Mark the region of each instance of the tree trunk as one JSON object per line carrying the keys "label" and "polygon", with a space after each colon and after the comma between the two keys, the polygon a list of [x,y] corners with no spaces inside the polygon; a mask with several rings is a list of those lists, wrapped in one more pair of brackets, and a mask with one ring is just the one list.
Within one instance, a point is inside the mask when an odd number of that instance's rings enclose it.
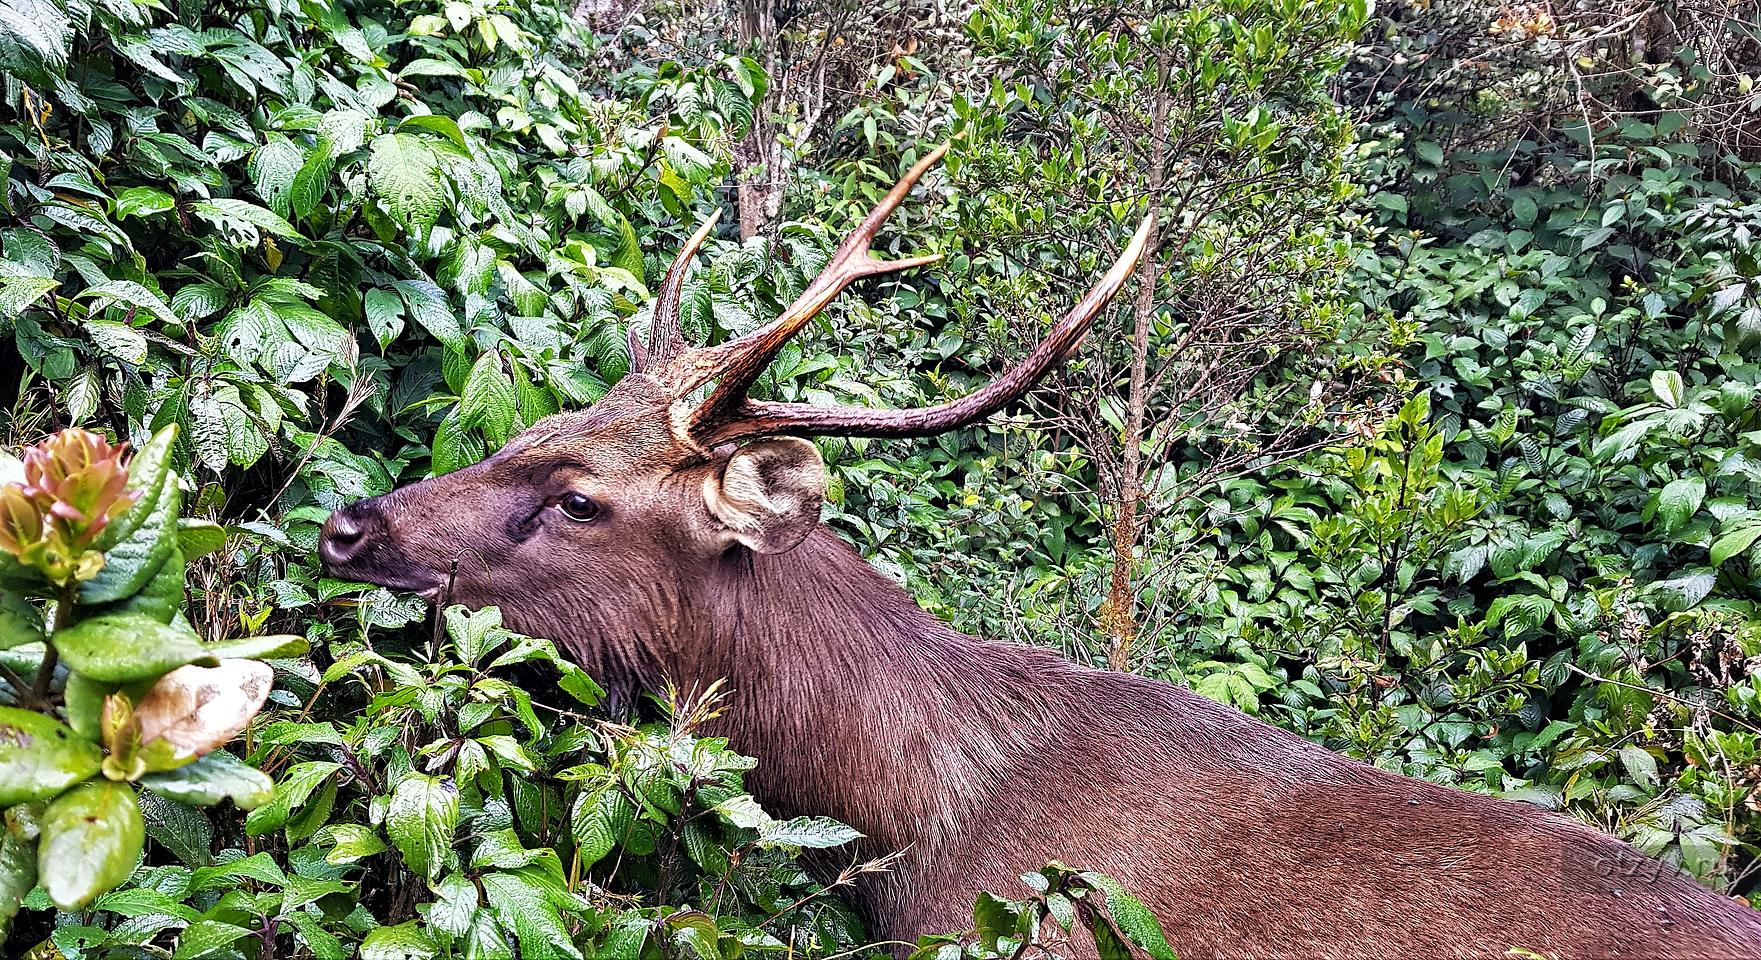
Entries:
{"label": "tree trunk", "polygon": [[736,201],[741,239],[745,240],[761,232],[780,210],[783,173],[776,118],[783,81],[779,68],[778,45],[775,0],[741,0],[739,7],[739,36],[743,44],[759,61],[769,78],[767,90],[754,109],[754,119],[746,135],[736,146],[736,158],[740,166]]}
{"label": "tree trunk", "polygon": [[[1153,322],[1158,282],[1161,274],[1159,229],[1152,228],[1146,239],[1138,274],[1138,293],[1133,306],[1133,330],[1127,400],[1128,406],[1118,478],[1118,504],[1112,532],[1113,562],[1107,599],[1102,607],[1101,626],[1109,638],[1108,663],[1113,670],[1129,671],[1138,628],[1135,589],[1135,552],[1141,525],[1140,511],[1144,488],[1142,446],[1148,400],[1146,393],[1150,330]],[[1148,194],[1152,207],[1159,201],[1166,164],[1166,127],[1169,99],[1166,87],[1167,67],[1165,59],[1158,64],[1146,158],[1150,172]]]}

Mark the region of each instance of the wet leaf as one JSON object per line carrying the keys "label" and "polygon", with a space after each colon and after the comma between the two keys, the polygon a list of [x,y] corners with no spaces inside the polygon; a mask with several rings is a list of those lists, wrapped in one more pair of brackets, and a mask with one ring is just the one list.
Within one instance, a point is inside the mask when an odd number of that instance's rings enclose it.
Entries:
{"label": "wet leaf", "polygon": [[1175,955],[1160,924],[1148,908],[1128,892],[1121,884],[1104,874],[1093,872],[1080,873],[1082,879],[1105,894],[1107,910],[1118,933],[1156,960],[1175,960]]}
{"label": "wet leaf", "polygon": [[186,518],[179,520],[176,534],[179,546],[186,560],[195,560],[222,548],[225,544],[229,532],[227,527],[204,520]]}
{"label": "wet leaf", "polygon": [[140,779],[141,786],[174,800],[198,806],[212,806],[229,799],[242,809],[253,810],[268,802],[274,792],[274,782],[265,774],[247,765],[225,751],[215,750],[188,764],[171,771],[147,774]]}
{"label": "wet leaf", "polygon": [[186,563],[182,552],[174,547],[151,578],[135,593],[123,599],[90,611],[92,615],[135,613],[143,614],[165,624],[171,624],[181,611],[185,600]]}
{"label": "wet leaf", "polygon": [[131,461],[128,488],[140,492],[140,497],[123,515],[106,527],[94,545],[105,553],[105,565],[98,575],[81,585],[80,600],[85,603],[107,603],[130,596],[145,586],[169,555],[175,544],[176,521],[181,499],[175,473],[170,469],[171,451],[177,432],[174,424],[159,431]]}
{"label": "wet leaf", "polygon": [[120,884],[132,874],[144,843],[144,823],[133,789],[128,785],[99,779],[76,788],[54,801],[43,815],[38,854],[38,868],[44,890],[57,907],[70,911],[82,908],[100,894]]}
{"label": "wet leaf", "polygon": [[305,653],[310,647],[303,637],[295,635],[263,635],[230,640],[210,645],[205,649],[209,655],[220,658],[231,659],[279,659],[295,657]]}
{"label": "wet leaf", "polygon": [[438,875],[451,850],[459,812],[459,790],[449,779],[413,773],[398,783],[393,792],[385,823],[387,833],[411,870],[431,880]]}
{"label": "wet leaf", "polygon": [[71,729],[50,717],[34,711],[0,706],[0,809],[16,804],[46,799],[96,774],[103,755],[96,745],[76,735]]}
{"label": "wet leaf", "polygon": [[760,832],[761,845],[782,845],[816,849],[838,846],[859,838],[863,835],[851,827],[837,821],[821,817],[797,817],[790,820],[774,822]]}
{"label": "wet leaf", "polygon": [[24,900],[37,883],[36,842],[17,836],[0,825],[0,944],[4,943],[9,922],[15,916]]}
{"label": "wet leaf", "polygon": [[414,921],[392,926],[375,928],[361,941],[360,960],[425,960],[437,956],[437,950],[425,931]]}
{"label": "wet leaf", "polygon": [[37,606],[15,592],[0,593],[0,651],[43,640],[43,623],[41,613]]}
{"label": "wet leaf", "polygon": [[218,657],[202,645],[193,630],[181,623],[168,625],[141,613],[123,613],[93,617],[56,632],[54,642],[69,667],[94,679],[116,683],[156,678],[175,668],[197,661],[215,662]]}

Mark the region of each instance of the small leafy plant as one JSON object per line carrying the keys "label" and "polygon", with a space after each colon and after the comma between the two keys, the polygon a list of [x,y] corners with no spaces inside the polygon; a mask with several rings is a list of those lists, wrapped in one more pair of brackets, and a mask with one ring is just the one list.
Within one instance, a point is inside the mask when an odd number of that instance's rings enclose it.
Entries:
{"label": "small leafy plant", "polygon": [[[715,715],[717,691],[665,698],[666,722],[635,727],[599,719],[586,712],[604,696],[598,685],[547,641],[504,629],[499,610],[451,607],[426,650],[403,653],[340,641],[297,718],[268,722],[257,737],[255,758],[278,775],[273,800],[250,814],[244,830],[258,849],[293,867],[287,885],[323,884],[328,898],[322,906],[265,892],[250,904],[220,904],[203,920],[226,924],[228,937],[265,929],[293,939],[294,954],[340,960],[357,948],[362,955],[432,956],[611,957],[733,957],[749,951],[824,954],[862,943],[860,923],[795,862],[801,849],[839,847],[859,834],[825,818],[773,819],[745,791],[741,778],[755,763],[695,729]],[[536,672],[564,696],[534,697],[517,680]],[[349,722],[307,720],[313,716],[353,717]],[[364,929],[346,920],[373,917]]]}
{"label": "small leafy plant", "polygon": [[126,447],[84,430],[66,429],[0,464],[0,805],[0,939],[35,886],[60,910],[78,910],[130,877],[143,851],[142,789],[180,803],[210,806],[229,798],[244,808],[269,798],[270,779],[221,751],[261,709],[273,684],[273,671],[258,658],[296,655],[306,648],[299,636],[261,636],[205,643],[182,615],[186,562],[225,543],[223,528],[179,519],[180,486],[169,459],[176,429],[168,426],[130,460]]}
{"label": "small leafy plant", "polygon": [[969,934],[924,937],[910,956],[912,960],[1012,960],[1036,953],[1053,956],[1069,955],[1070,934],[1079,927],[1091,936],[1102,960],[1135,960],[1134,947],[1152,960],[1177,960],[1158,921],[1146,907],[1109,876],[1053,862],[1020,878],[1034,894],[1024,900],[1008,900],[989,893],[979,893],[974,905],[974,928]]}

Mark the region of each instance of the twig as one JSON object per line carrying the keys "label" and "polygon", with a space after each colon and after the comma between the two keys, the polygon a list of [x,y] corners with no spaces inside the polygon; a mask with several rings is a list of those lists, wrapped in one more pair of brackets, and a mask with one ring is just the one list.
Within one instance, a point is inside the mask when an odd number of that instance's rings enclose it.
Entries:
{"label": "twig", "polygon": [[1720,718],[1754,733],[1761,734],[1761,728],[1755,725],[1702,703],[1696,703],[1656,689],[1601,676],[1584,670],[1571,663],[1564,663],[1567,670],[1595,682],[1606,683],[1622,688],[1644,693],[1694,709],[1703,709],[1712,715]]}

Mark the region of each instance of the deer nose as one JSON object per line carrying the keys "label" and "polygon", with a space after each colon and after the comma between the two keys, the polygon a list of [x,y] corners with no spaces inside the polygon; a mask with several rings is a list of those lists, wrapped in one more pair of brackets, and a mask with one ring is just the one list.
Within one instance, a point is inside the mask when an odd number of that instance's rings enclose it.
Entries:
{"label": "deer nose", "polygon": [[371,543],[376,536],[383,533],[383,522],[376,510],[364,508],[362,503],[354,503],[334,512],[324,525],[319,542],[319,554],[325,565],[332,570],[345,570],[352,562],[365,556]]}

